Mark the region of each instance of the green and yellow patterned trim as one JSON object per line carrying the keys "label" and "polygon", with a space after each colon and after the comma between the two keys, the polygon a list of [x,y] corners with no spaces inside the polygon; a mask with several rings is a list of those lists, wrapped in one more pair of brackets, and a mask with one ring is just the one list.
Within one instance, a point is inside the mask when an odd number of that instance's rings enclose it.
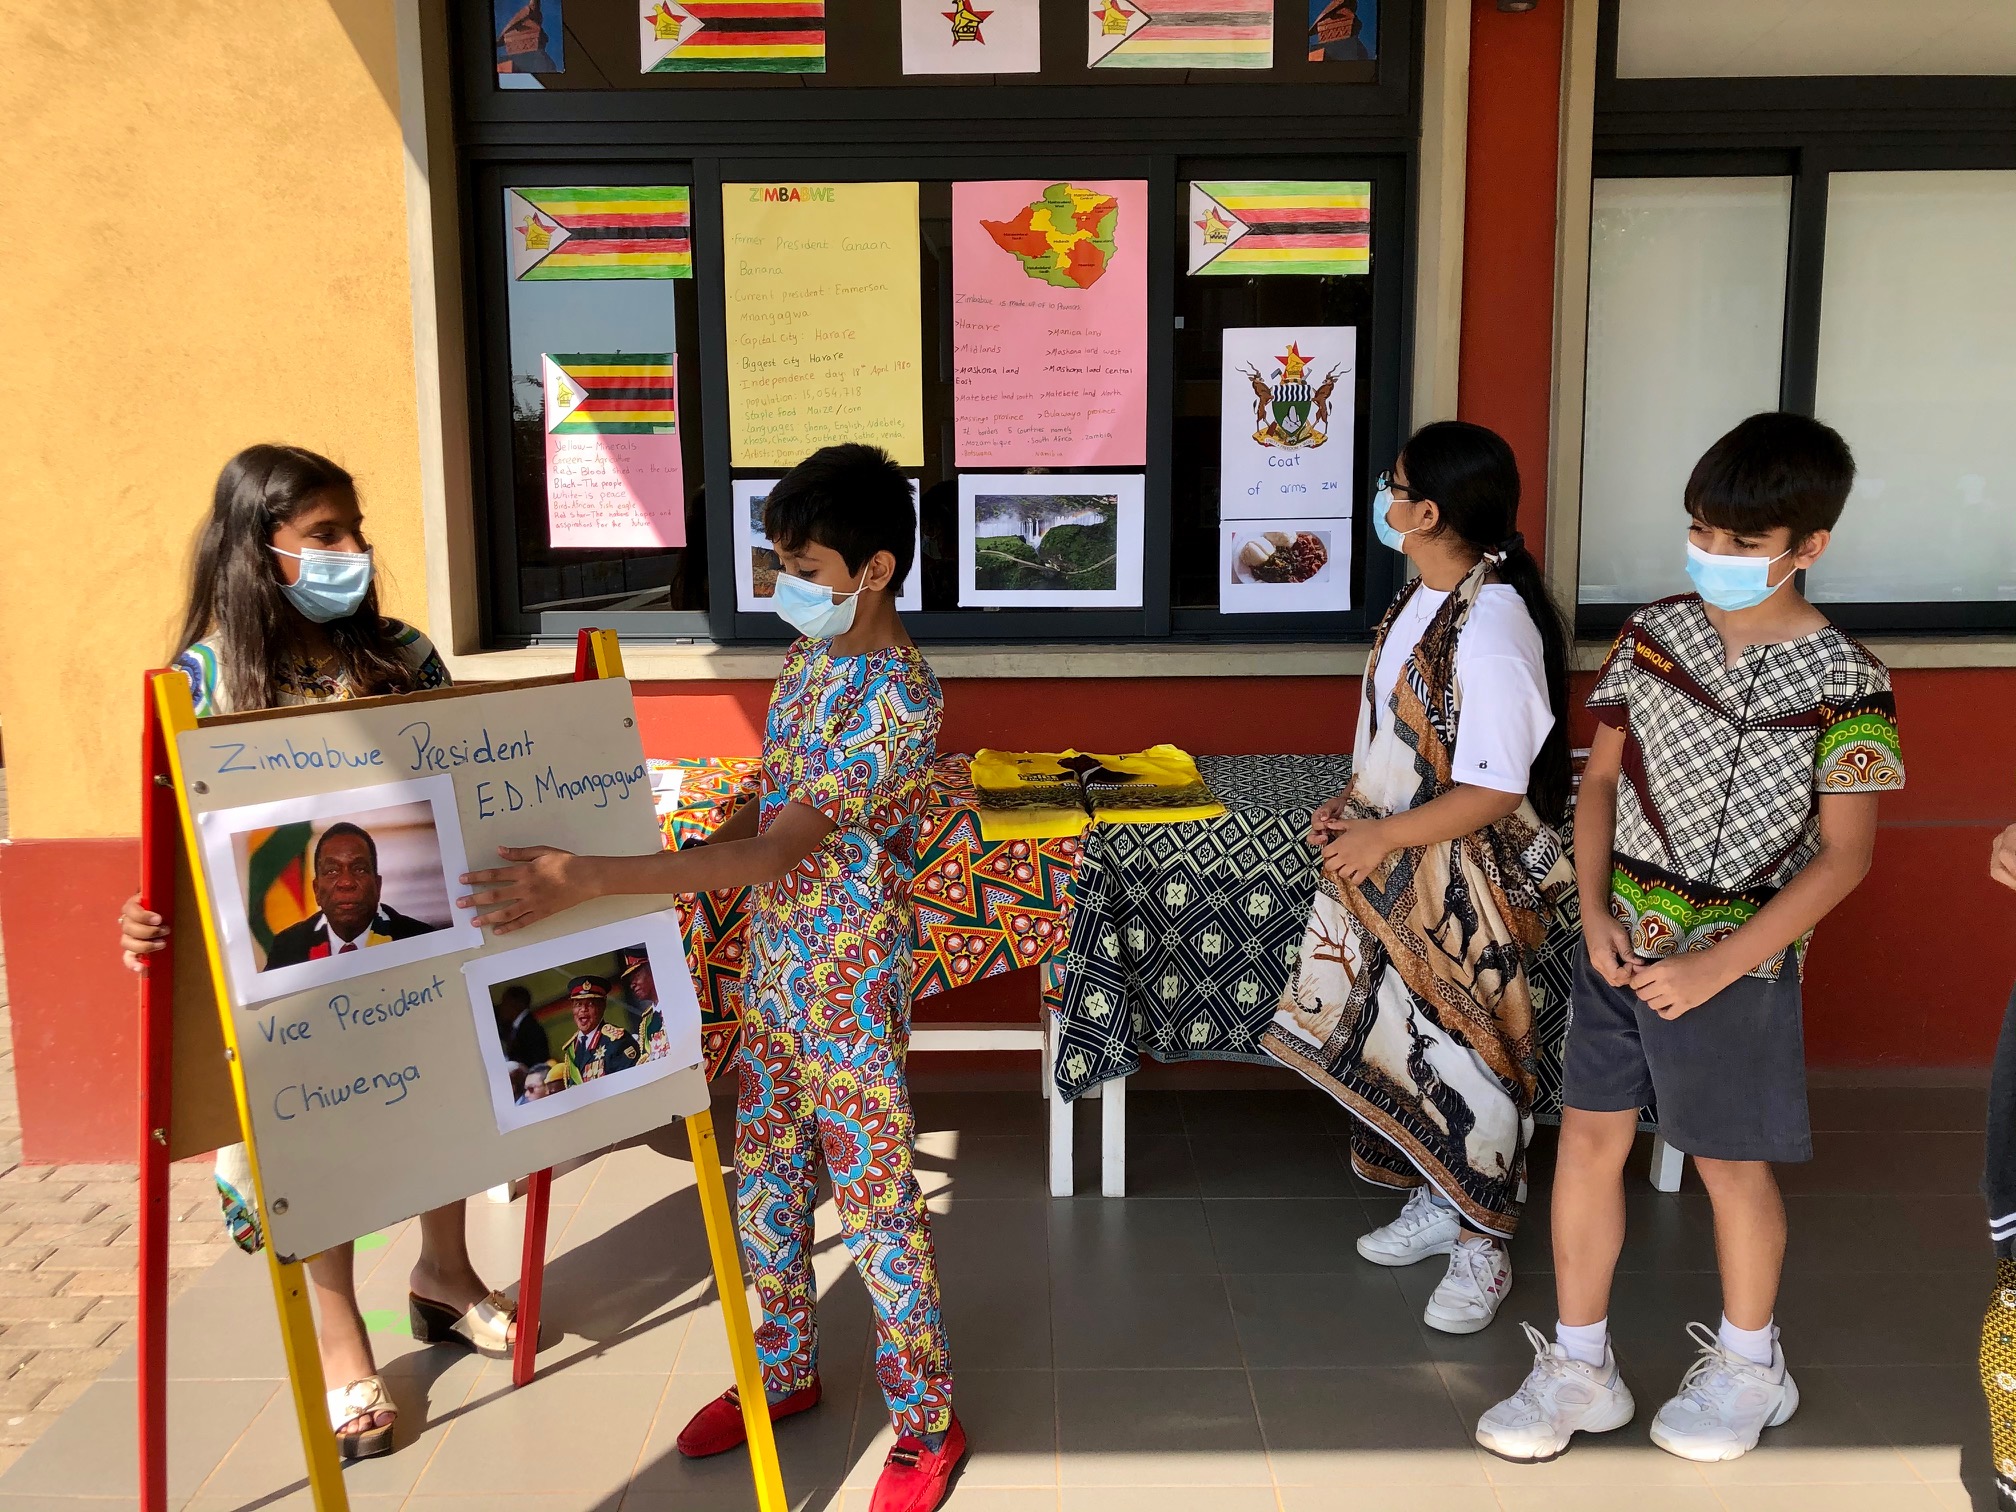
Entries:
{"label": "green and yellow patterned trim", "polygon": [[[1707,950],[1723,942],[1754,917],[1777,890],[1769,888],[1741,891],[1711,888],[1678,877],[1638,860],[1619,857],[1613,867],[1611,913],[1627,929],[1633,950],[1641,956],[1658,959],[1693,951]],[[1749,975],[1777,979],[1789,953],[1799,967],[1809,935],[1755,968]]]}
{"label": "green and yellow patterned trim", "polygon": [[1889,694],[1874,694],[1860,700],[1852,706],[1834,711],[1819,739],[1816,752],[1816,784],[1823,793],[1878,792],[1900,789],[1905,782],[1901,746],[1892,700]]}

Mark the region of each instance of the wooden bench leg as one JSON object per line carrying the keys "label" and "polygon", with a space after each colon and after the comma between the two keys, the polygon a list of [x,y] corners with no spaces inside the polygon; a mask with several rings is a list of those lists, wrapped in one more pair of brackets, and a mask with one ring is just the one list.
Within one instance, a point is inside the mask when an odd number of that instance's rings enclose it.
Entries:
{"label": "wooden bench leg", "polygon": [[1041,1074],[1049,1107],[1049,1190],[1053,1197],[1071,1197],[1075,1191],[1074,1156],[1074,1106],[1057,1091],[1054,1080],[1059,1029],[1055,1018],[1046,1018]]}
{"label": "wooden bench leg", "polygon": [[1126,1077],[1117,1077],[1102,1084],[1101,1192],[1104,1197],[1120,1197],[1125,1195],[1126,1151]]}
{"label": "wooden bench leg", "polygon": [[1680,1191],[1686,1158],[1684,1153],[1670,1146],[1656,1133],[1652,1145],[1649,1178],[1654,1188],[1662,1192],[1671,1193]]}

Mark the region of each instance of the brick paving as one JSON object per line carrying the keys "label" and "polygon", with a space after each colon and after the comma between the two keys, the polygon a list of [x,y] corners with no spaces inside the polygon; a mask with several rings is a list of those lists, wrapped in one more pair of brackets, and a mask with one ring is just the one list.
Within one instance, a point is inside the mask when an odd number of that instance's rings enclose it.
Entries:
{"label": "brick paving", "polygon": [[[135,1165],[24,1165],[6,982],[4,938],[0,938],[0,1471],[4,1471],[133,1342],[137,1275],[137,1188]],[[178,1294],[229,1246],[206,1162],[187,1162],[173,1169],[171,1204],[170,1295]],[[8,833],[5,771],[0,768],[0,838]]]}

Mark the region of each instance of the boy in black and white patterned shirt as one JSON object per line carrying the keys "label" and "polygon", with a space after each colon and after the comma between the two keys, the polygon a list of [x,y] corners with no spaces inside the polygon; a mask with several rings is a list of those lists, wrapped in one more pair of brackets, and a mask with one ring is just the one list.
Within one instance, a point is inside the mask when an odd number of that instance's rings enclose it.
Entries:
{"label": "boy in black and white patterned shirt", "polygon": [[1853,458],[1837,433],[1806,416],[1767,413],[1746,419],[1702,456],[1687,484],[1688,572],[1698,591],[1642,608],[1627,622],[1588,702],[1600,723],[1577,803],[1576,856],[1588,958],[1579,964],[1563,1073],[1564,1111],[1552,1213],[1560,1320],[1552,1343],[1529,1328],[1537,1361],[1520,1391],[1482,1416],[1477,1441],[1509,1459],[1546,1459],[1565,1451],[1574,1433],[1616,1430],[1636,1412],[1607,1340],[1610,1285],[1625,1232],[1623,1175],[1641,1106],[1655,1105],[1666,1142],[1696,1159],[1714,1208],[1724,1307],[1720,1330],[1689,1324],[1701,1355],[1652,1423],[1653,1443],[1692,1461],[1733,1460],[1795,1412],[1799,1397],[1772,1324],[1787,1231],[1771,1162],[1810,1160],[1800,996],[1803,958],[1814,928],[1866,875],[1873,851],[1878,794],[1902,788],[1904,772],[1887,669],[1801,597],[1795,577],[1823,555],[1854,480]]}

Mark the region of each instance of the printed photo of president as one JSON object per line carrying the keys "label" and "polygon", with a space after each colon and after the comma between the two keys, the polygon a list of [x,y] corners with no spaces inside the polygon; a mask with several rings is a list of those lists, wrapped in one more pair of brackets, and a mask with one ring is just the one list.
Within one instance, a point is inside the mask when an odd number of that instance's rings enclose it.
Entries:
{"label": "printed photo of president", "polygon": [[251,833],[246,837],[244,871],[248,927],[260,972],[366,951],[392,941],[412,939],[448,928],[453,918],[430,804],[401,804],[324,822],[298,822]]}

